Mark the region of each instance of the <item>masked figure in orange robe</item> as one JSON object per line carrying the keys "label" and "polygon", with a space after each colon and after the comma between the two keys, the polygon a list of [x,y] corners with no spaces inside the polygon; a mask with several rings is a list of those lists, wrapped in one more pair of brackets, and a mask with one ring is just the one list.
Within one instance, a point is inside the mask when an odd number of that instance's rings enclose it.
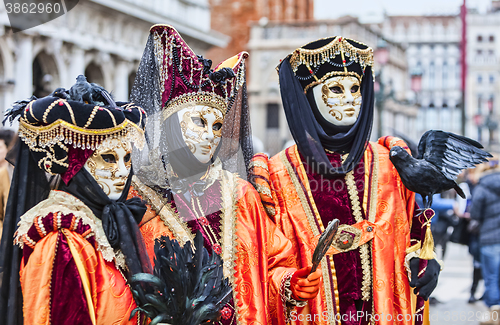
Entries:
{"label": "masked figure in orange robe", "polygon": [[[22,140],[7,211],[8,220],[5,239],[14,237],[18,248],[4,240],[1,251],[12,259],[8,264],[4,258],[2,265],[2,276],[10,275],[11,279],[2,278],[2,293],[9,292],[2,299],[2,310],[9,301],[3,316],[6,324],[86,324],[91,325],[138,324],[137,316],[130,319],[130,313],[136,306],[126,278],[136,273],[151,272],[150,263],[138,225],[146,210],[145,204],[137,199],[127,200],[131,179],[131,159],[132,143],[144,145],[143,129],[146,116],[142,109],[130,103],[116,103],[102,87],[87,83],[84,76],[79,76],[77,84],[68,91],[62,88],[57,89],[52,95],[36,100],[20,102],[11,112],[11,118],[20,115],[19,135]],[[55,176],[60,182],[53,191],[47,181],[46,172]],[[21,215],[15,235],[15,214],[29,205],[33,207]],[[22,296],[17,295],[17,282],[22,290]]]}
{"label": "masked figure in orange robe", "polygon": [[[296,143],[270,159],[264,154],[255,155],[251,164],[254,185],[259,192],[267,212],[292,243],[298,267],[305,265],[311,258],[318,237],[330,221],[335,218],[340,219],[340,227],[333,243],[321,265],[323,281],[319,294],[304,307],[292,312],[291,317],[292,324],[414,324],[422,323],[423,297],[412,297],[406,263],[412,258],[417,258],[422,235],[422,220],[414,215],[414,194],[405,188],[389,158],[389,149],[395,145],[406,147],[402,140],[391,137],[381,138],[378,143],[368,142],[373,119],[373,50],[358,42],[340,37],[331,37],[310,43],[296,50],[282,61],[279,67],[280,88],[289,127]],[[436,277],[431,277],[431,286],[435,286]],[[426,263],[422,260],[421,267],[423,271]]]}
{"label": "masked figure in orange robe", "polygon": [[260,197],[251,184],[236,175],[244,175],[251,156],[251,141],[246,91],[244,64],[248,54],[243,52],[223,62],[212,71],[211,61],[195,55],[173,27],[165,25],[154,25],[151,32],[132,91],[131,99],[146,110],[149,122],[146,127],[147,146],[140,152],[134,153],[133,159],[136,170],[130,195],[140,197],[148,201],[148,210],[140,226],[152,263],[155,239],[165,236],[178,240],[181,245],[193,240],[195,232],[200,231],[204,239],[204,244],[209,252],[221,255],[224,267],[224,276],[228,277],[233,289],[232,300],[222,308],[219,324],[267,324],[271,318],[284,318],[286,310],[294,303],[301,304],[293,297],[306,299],[314,297],[319,289],[319,272],[313,273],[308,279],[296,270],[291,244],[268,217],[260,201]]}

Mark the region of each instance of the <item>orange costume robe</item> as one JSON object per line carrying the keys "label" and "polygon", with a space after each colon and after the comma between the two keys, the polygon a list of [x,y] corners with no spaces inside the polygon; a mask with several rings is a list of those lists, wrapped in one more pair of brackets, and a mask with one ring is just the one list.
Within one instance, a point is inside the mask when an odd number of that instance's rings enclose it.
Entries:
{"label": "orange costume robe", "polygon": [[15,241],[23,248],[23,259],[21,265],[20,276],[23,298],[24,324],[73,324],[88,325],[137,324],[137,315],[129,320],[130,313],[136,306],[126,281],[119,268],[124,266],[125,261],[122,253],[113,250],[104,233],[101,222],[85,204],[70,194],[60,191],[52,191],[47,199],[38,204],[21,217]]}
{"label": "orange costume robe", "polygon": [[[218,233],[217,229],[208,230],[208,219],[214,217],[220,226],[218,243],[208,244],[214,251],[222,256],[224,267],[224,275],[229,278],[233,288],[233,307],[223,307],[223,319],[216,324],[269,324],[271,319],[284,318],[284,307],[280,297],[280,289],[285,278],[295,271],[295,262],[291,244],[269,219],[260,202],[260,197],[251,184],[230,173],[219,169],[214,183],[206,188],[202,205],[216,203],[217,212],[202,216],[190,221],[205,225],[203,233]],[[158,192],[143,184],[134,175],[133,184],[129,196],[138,196],[148,201],[148,209],[139,228],[146,243],[146,248],[153,264],[155,239],[164,236],[176,239],[183,245],[194,238],[192,227],[179,216],[178,210],[185,201],[178,196],[174,196],[175,201],[167,202]],[[197,205],[188,202],[189,210],[198,209]]]}
{"label": "orange costume robe", "polygon": [[[309,301],[306,306],[290,313],[290,319],[293,324],[401,324],[409,325],[418,324],[423,310],[423,300],[410,293],[408,274],[404,265],[407,248],[417,243],[420,238],[411,241],[412,223],[420,237],[421,221],[413,216],[415,203],[414,194],[403,186],[398,174],[389,159],[389,151],[392,146],[397,145],[407,148],[403,141],[396,138],[388,137],[379,139],[379,143],[369,143],[363,157],[364,165],[357,171],[359,180],[363,181],[363,186],[354,185],[354,195],[359,197],[362,219],[349,225],[341,224],[333,244],[320,264],[323,276],[323,284],[317,297]],[[297,263],[299,268],[310,265],[314,249],[318,241],[319,236],[325,227],[312,193],[317,190],[318,184],[311,183],[295,144],[269,160],[263,153],[255,155],[251,165],[253,172],[255,186],[261,196],[265,209],[283,232],[292,242]],[[362,310],[362,321],[342,318],[348,316],[341,308],[341,293],[345,297],[357,296],[344,286],[339,295],[339,284],[336,277],[341,274],[346,281],[362,272],[363,278],[358,288],[365,299]],[[337,210],[336,206],[341,205],[338,201],[323,202],[323,210],[327,209],[334,219]],[[352,214],[352,206],[348,196],[344,203]],[[351,314],[356,313],[356,308],[352,302]],[[417,309],[420,316],[412,316]],[[352,255],[356,259],[347,259]]]}

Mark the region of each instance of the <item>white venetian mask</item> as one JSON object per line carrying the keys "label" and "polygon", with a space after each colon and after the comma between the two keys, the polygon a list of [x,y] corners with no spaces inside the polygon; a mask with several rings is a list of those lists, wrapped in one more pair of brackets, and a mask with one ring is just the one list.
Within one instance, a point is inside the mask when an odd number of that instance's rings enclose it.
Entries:
{"label": "white venetian mask", "polygon": [[109,198],[113,200],[119,199],[123,191],[131,169],[131,155],[132,147],[130,142],[123,138],[113,139],[107,138],[86,162],[84,167],[94,178]]}
{"label": "white venetian mask", "polygon": [[350,126],[355,123],[359,115],[362,99],[360,88],[360,82],[358,78],[350,76],[337,76],[328,79],[323,83],[313,87],[313,94],[320,113],[328,122],[338,126]]}
{"label": "white venetian mask", "polygon": [[224,116],[220,110],[211,106],[199,105],[195,105],[183,109],[177,112],[180,123],[183,138],[188,147],[195,157],[202,163],[208,163],[211,159],[221,139],[221,130],[224,120]]}

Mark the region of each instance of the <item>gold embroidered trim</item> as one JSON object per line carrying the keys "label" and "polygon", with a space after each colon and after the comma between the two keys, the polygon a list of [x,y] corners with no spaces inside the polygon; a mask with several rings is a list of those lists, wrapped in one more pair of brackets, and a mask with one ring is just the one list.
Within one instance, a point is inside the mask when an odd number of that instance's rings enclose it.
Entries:
{"label": "gold embroidered trim", "polygon": [[[304,93],[307,93],[307,90],[310,88],[322,83],[327,79],[333,76],[352,76],[356,77],[360,81],[362,80],[362,76],[361,76],[357,73],[353,71],[346,71],[348,72],[340,71],[331,71],[324,75],[322,78],[312,82],[305,87],[304,89]],[[326,152],[330,152],[329,150]]]}
{"label": "gold embroidered trim", "polygon": [[268,206],[266,206],[264,207],[268,215],[273,216],[273,218],[276,214],[276,212],[275,208]]}
{"label": "gold embroidered trim", "polygon": [[137,125],[127,120],[123,121],[120,125],[110,128],[105,129],[91,130],[79,127],[63,120],[57,120],[49,125],[39,126],[34,126],[30,124],[24,119],[21,118],[19,122],[19,135],[23,142],[27,144],[31,150],[38,147],[51,147],[57,144],[64,146],[64,144],[72,144],[74,147],[91,149],[95,150],[108,136],[124,137],[133,142],[141,150],[144,145],[144,131]]}
{"label": "gold embroidered trim", "polygon": [[[371,186],[370,205],[368,219],[371,223],[375,223],[376,212],[377,206],[377,194],[378,186],[379,164],[379,155],[377,145],[373,143],[370,143],[370,148],[372,149],[373,165],[372,173],[371,178]],[[368,164],[365,164],[366,167],[365,172],[370,173]]]}
{"label": "gold embroidered trim", "polygon": [[270,197],[272,196],[271,191],[269,188],[259,184],[255,184],[255,187],[258,193],[266,195]]}
{"label": "gold embroidered trim", "polygon": [[261,161],[251,161],[249,165],[249,168],[256,167],[260,167],[264,169],[269,172],[269,169],[267,164]]}
{"label": "gold embroidered trim", "polygon": [[368,219],[367,211],[368,213],[367,205],[368,207],[368,198],[369,184],[370,178],[369,171],[368,154],[368,150],[365,150],[364,155],[364,161],[363,159],[364,165],[364,185],[363,206],[363,211],[365,211],[365,215]]}
{"label": "gold embroidered trim", "polygon": [[[222,255],[224,263],[224,275],[229,278],[229,280],[232,285],[234,294],[237,292],[236,283],[234,275],[235,273],[237,245],[238,237],[236,233],[237,222],[238,196],[239,187],[237,175],[234,174],[227,171],[222,171],[221,176],[221,181],[222,207],[222,213],[225,219],[221,223],[221,227],[225,227],[221,231],[221,237],[223,240],[223,250]],[[233,298],[237,324],[241,324],[238,315],[241,315],[239,308],[239,300],[236,293]]]}
{"label": "gold embroidered trim", "polygon": [[237,204],[237,180],[234,174],[224,171],[221,174],[221,184],[222,206],[221,211],[224,219],[221,223],[221,237],[223,240],[223,251],[222,256],[224,263],[224,274],[234,282],[234,268],[235,266],[234,259],[236,248],[235,232],[237,213],[236,214]]}
{"label": "gold embroidered trim", "polygon": [[354,46],[341,36],[336,36],[329,44],[317,49],[311,49],[297,48],[292,54],[289,61],[295,73],[300,65],[308,65],[313,68],[324,63],[330,59],[334,59],[339,54],[344,55],[359,63],[363,70],[368,66],[373,66],[374,61],[373,58],[373,49],[360,42],[355,42],[368,47],[365,49],[361,49]]}
{"label": "gold embroidered trim", "polygon": [[109,262],[114,261],[116,267],[126,269],[125,257],[121,251],[113,249],[109,243],[102,227],[102,221],[95,216],[90,208],[89,208],[80,200],[68,193],[61,191],[51,191],[48,198],[42,201],[24,214],[18,224],[18,228],[14,242],[16,244],[23,248],[24,243],[22,239],[24,234],[26,234],[33,224],[36,217],[45,217],[51,213],[55,214],[60,213],[65,215],[72,214],[84,224],[89,226],[94,234],[97,244],[97,249],[101,252],[104,259]]}
{"label": "gold embroidered trim", "polygon": [[163,112],[163,120],[165,120],[169,117],[174,113],[179,111],[184,108],[189,107],[193,105],[204,105],[208,106],[213,107],[221,111],[224,116],[227,110],[227,102],[223,97],[211,92],[200,91],[193,93],[186,93],[177,97],[168,104],[165,108]]}
{"label": "gold embroidered trim", "polygon": [[133,186],[142,198],[147,199],[150,204],[164,224],[173,234],[180,245],[184,246],[189,241],[193,242],[194,237],[185,223],[181,221],[178,215],[169,203],[164,202],[164,199],[155,191],[149,187],[141,183],[139,179],[134,174],[132,181]]}
{"label": "gold embroidered trim", "polygon": [[[40,121],[34,116],[32,109],[32,105],[35,100],[32,100],[28,105],[30,114],[32,118],[38,122]],[[26,116],[25,117],[26,119]]]}
{"label": "gold embroidered trim", "polygon": [[[362,280],[362,286],[361,290],[362,296],[362,300],[369,301],[371,294],[371,289],[372,279],[369,247],[367,242],[359,247],[362,270],[363,275]],[[355,182],[354,176],[354,172],[351,171],[346,174],[345,179],[351,203],[352,212],[355,219],[357,223],[363,221],[357,188]],[[346,154],[343,158],[343,160],[348,157]]]}
{"label": "gold embroidered trim", "polygon": [[[330,256],[330,268],[332,275],[335,301],[336,303],[336,313],[332,313],[329,315],[335,315],[335,319],[341,319],[340,317],[339,296],[339,292],[337,282],[336,271],[334,263],[333,258],[334,257]],[[324,266],[323,271],[324,272],[328,272],[328,268]],[[329,313],[330,311],[329,306],[327,302],[327,306]],[[325,295],[326,297],[326,292],[330,290],[325,290]],[[329,292],[329,297],[331,294],[331,292]],[[341,325],[340,321],[338,325]],[[331,297],[330,300],[331,302]]]}
{"label": "gold embroidered trim", "polygon": [[395,144],[396,142],[401,140],[401,141],[403,140],[397,137],[395,137],[392,139],[391,140],[389,144],[389,150],[392,149],[392,148]]}
{"label": "gold embroidered trim", "polygon": [[[335,310],[339,311],[338,288],[336,281],[336,274],[333,259],[330,259],[330,264],[327,263],[327,259],[323,259],[321,263],[324,290],[327,309],[329,315],[335,315]],[[314,235],[319,237],[320,233],[316,225],[315,218],[308,203],[303,190],[291,164],[288,160],[286,154],[286,150],[280,151],[280,159],[286,168],[289,176],[299,197],[304,211],[307,217],[309,225]],[[298,168],[302,171],[304,167],[298,155],[297,147],[295,146],[290,149],[292,154],[299,158],[298,159],[299,164]],[[336,306],[336,309],[333,308],[332,285],[333,284]],[[330,282],[328,269],[331,268],[333,283]],[[319,224],[321,231],[325,231],[320,217]],[[310,192],[308,182],[304,182],[307,191]],[[314,201],[310,201],[314,204]]]}

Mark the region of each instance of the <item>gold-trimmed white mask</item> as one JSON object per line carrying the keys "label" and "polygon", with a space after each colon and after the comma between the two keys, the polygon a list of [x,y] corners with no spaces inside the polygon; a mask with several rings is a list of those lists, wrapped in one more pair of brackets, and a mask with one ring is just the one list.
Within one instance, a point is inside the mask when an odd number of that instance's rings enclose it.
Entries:
{"label": "gold-trimmed white mask", "polygon": [[221,131],[224,119],[224,116],[220,110],[211,106],[199,105],[192,105],[194,106],[187,107],[177,112],[180,123],[183,138],[188,147],[195,157],[202,163],[208,163],[212,158],[221,139]]}
{"label": "gold-trimmed white mask", "polygon": [[358,78],[351,76],[336,76],[326,80],[324,83],[317,85],[313,87],[313,94],[319,111],[324,118],[329,122],[338,126],[350,126],[354,124],[359,116],[362,99],[360,88],[360,82]]}
{"label": "gold-trimmed white mask", "polygon": [[84,167],[94,178],[104,192],[110,199],[115,200],[119,199],[123,191],[131,169],[131,153],[132,149],[131,142],[122,137],[117,139],[106,139],[86,162]]}

